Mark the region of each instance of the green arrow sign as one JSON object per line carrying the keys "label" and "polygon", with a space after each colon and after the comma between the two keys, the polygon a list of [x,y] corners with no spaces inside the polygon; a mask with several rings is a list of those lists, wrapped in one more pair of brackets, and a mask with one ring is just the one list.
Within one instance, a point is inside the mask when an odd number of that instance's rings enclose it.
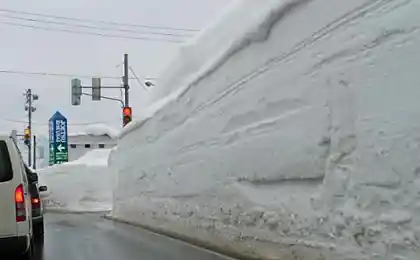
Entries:
{"label": "green arrow sign", "polygon": [[59,164],[66,162],[68,162],[68,132],[67,119],[61,113],[57,111],[49,120],[49,142],[50,150],[49,163],[50,165]]}

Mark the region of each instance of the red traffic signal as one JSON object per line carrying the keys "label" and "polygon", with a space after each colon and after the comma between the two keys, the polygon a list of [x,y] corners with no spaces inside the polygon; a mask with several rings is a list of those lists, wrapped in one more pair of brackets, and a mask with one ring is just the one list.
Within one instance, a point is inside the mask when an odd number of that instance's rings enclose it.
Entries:
{"label": "red traffic signal", "polygon": [[125,126],[132,121],[132,108],[130,107],[124,107],[123,110],[123,126]]}
{"label": "red traffic signal", "polygon": [[123,115],[126,116],[130,116],[131,118],[132,114],[132,108],[130,107],[124,107],[123,110]]}

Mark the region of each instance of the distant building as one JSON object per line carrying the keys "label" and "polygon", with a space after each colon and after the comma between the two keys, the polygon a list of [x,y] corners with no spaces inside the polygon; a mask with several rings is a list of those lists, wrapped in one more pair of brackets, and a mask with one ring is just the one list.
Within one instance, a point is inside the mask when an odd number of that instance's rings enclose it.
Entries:
{"label": "distant building", "polygon": [[111,149],[117,145],[117,140],[116,135],[106,130],[100,131],[96,130],[94,131],[83,132],[77,133],[69,133],[68,140],[69,161],[73,161],[78,159],[84,155],[88,152],[95,149]]}

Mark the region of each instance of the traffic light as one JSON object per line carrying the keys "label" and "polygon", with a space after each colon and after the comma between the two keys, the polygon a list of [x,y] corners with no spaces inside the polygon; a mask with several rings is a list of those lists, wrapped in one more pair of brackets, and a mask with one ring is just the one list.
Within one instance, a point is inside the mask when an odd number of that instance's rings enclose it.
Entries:
{"label": "traffic light", "polygon": [[31,130],[28,126],[24,131],[24,141],[25,145],[30,146],[31,138]]}
{"label": "traffic light", "polygon": [[123,126],[125,126],[132,121],[132,108],[130,107],[124,107],[123,110]]}
{"label": "traffic light", "polygon": [[92,100],[95,101],[100,101],[101,99],[101,78],[92,78]]}
{"label": "traffic light", "polygon": [[80,79],[75,78],[71,80],[72,94],[72,100],[71,98],[72,105],[77,106],[79,106],[81,103],[82,90],[81,81]]}

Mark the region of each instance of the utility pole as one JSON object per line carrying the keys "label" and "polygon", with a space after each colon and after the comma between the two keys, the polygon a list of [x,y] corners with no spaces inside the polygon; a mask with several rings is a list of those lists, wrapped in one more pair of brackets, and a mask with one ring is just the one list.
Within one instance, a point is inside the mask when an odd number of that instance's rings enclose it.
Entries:
{"label": "utility pole", "polygon": [[125,93],[125,107],[129,107],[129,71],[128,58],[128,54],[124,54],[124,72],[123,81]]}
{"label": "utility pole", "polygon": [[32,164],[31,160],[32,158],[32,153],[31,155],[32,149],[31,150],[32,130],[32,90],[30,89],[28,89],[26,98],[28,106],[28,129],[30,130],[29,135],[29,140],[30,140],[28,144],[28,165],[31,166]]}
{"label": "utility pole", "polygon": [[33,105],[33,101],[39,100],[39,96],[35,94],[33,94],[32,89],[28,89],[24,95],[25,95],[25,111],[28,111],[28,125],[27,129],[28,131],[27,135],[28,157],[28,166],[32,166],[32,144],[31,146],[32,140],[32,113],[36,111],[36,109]]}
{"label": "utility pole", "polygon": [[37,144],[36,135],[33,135],[33,159],[34,157],[33,164],[33,169],[36,169],[36,161],[37,157],[36,152]]}

